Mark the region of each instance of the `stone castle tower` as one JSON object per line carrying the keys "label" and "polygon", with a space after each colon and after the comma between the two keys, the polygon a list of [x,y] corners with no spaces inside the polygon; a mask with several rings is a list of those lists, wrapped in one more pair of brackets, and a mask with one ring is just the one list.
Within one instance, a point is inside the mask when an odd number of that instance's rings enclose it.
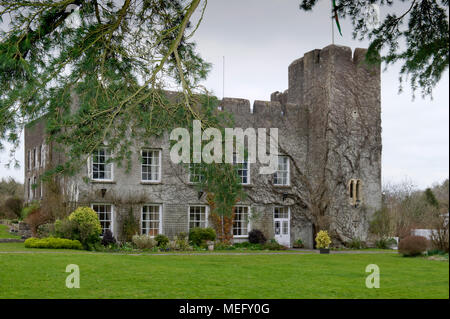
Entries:
{"label": "stone castle tower", "polygon": [[[330,229],[337,243],[354,239],[367,240],[369,221],[372,215],[381,205],[381,140],[380,65],[367,65],[364,60],[366,50],[331,45],[319,50],[313,50],[289,65],[289,88],[282,93],[277,92],[271,93],[271,101],[255,101],[251,109],[249,100],[225,97],[220,103],[220,110],[232,113],[235,127],[248,128],[279,128],[279,153],[287,158],[283,169],[287,177],[282,184],[275,184],[272,175],[259,175],[259,163],[249,165],[243,185],[248,197],[237,204],[241,215],[248,217],[248,222],[237,221],[235,241],[244,241],[249,229],[261,229],[268,238],[274,238],[287,245],[301,238],[306,247],[312,248],[314,235],[319,228],[326,227]],[[109,216],[110,220],[105,222],[119,238],[121,217],[132,209],[137,219],[143,220],[144,205],[159,206],[158,231],[172,237],[178,233],[188,231],[196,214],[204,214],[208,226],[208,211],[205,195],[199,193],[189,181],[189,174],[180,166],[170,162],[170,144],[167,136],[154,140],[151,145],[143,144],[141,148],[156,150],[160,157],[160,177],[158,181],[146,182],[142,180],[139,148],[133,156],[133,167],[129,173],[118,167],[114,167],[112,177],[107,180],[94,180],[89,162],[78,174],[65,180],[63,184],[69,201],[78,205],[89,205],[102,208],[102,216]],[[26,168],[25,181],[29,183],[40,172],[31,165],[33,150],[43,144],[43,125],[38,123],[25,129]],[[54,163],[60,157],[50,144],[45,149],[47,160]],[[26,198],[40,192],[27,187]],[[139,202],[126,199],[139,197]]]}

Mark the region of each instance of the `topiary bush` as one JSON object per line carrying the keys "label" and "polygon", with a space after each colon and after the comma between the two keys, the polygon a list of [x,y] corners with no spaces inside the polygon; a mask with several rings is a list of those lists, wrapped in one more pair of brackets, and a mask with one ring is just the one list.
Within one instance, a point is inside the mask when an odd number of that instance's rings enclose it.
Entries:
{"label": "topiary bush", "polygon": [[167,247],[169,243],[169,239],[166,235],[160,234],[159,234],[154,238],[157,243],[157,246],[162,248],[166,248]]}
{"label": "topiary bush", "polygon": [[421,236],[409,236],[399,241],[398,249],[399,253],[403,255],[404,256],[416,256],[420,255],[428,249],[429,243],[427,239],[425,237]]}
{"label": "topiary bush", "polygon": [[209,227],[205,228],[201,228],[197,227],[196,228],[192,228],[189,233],[189,241],[193,244],[199,246],[203,245],[208,241],[214,241],[216,238],[216,233],[214,229]]}
{"label": "topiary bush", "polygon": [[28,239],[24,242],[26,248],[39,248],[62,249],[76,249],[78,250],[83,248],[82,244],[77,240],[73,240],[61,238],[48,237],[46,238],[37,238],[33,237]]}
{"label": "topiary bush", "polygon": [[139,249],[151,249],[157,246],[157,241],[153,238],[147,235],[135,235],[132,237],[132,241],[135,246]]}
{"label": "topiary bush", "polygon": [[69,215],[68,219],[73,225],[73,239],[78,239],[82,243],[84,247],[88,247],[100,241],[100,236],[102,232],[101,225],[99,221],[97,213],[92,209],[88,207],[79,207],[73,212]]}
{"label": "topiary bush", "polygon": [[253,244],[265,244],[267,240],[262,231],[261,231],[257,229],[252,229],[248,234],[248,241]]}
{"label": "topiary bush", "polygon": [[111,245],[115,245],[116,244],[116,240],[113,235],[111,231],[108,228],[104,233],[103,237],[101,241],[101,244],[106,247],[107,246]]}

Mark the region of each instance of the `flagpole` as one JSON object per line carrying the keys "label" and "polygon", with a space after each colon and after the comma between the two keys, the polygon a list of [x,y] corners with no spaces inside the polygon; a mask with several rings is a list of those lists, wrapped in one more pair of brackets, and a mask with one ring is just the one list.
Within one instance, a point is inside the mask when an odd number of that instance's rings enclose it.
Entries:
{"label": "flagpole", "polygon": [[333,20],[334,16],[333,15],[334,11],[333,8],[333,4],[332,0],[330,2],[331,6],[331,10],[330,10],[332,14],[331,15],[331,21],[332,37],[332,43],[334,46],[334,27]]}

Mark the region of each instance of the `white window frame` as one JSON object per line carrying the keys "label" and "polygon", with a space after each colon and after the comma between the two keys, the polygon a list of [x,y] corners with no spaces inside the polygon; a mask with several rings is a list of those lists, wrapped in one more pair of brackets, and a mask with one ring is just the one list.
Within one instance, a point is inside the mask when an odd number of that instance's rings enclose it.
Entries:
{"label": "white window frame", "polygon": [[[141,182],[146,183],[157,183],[161,182],[162,166],[162,151],[161,149],[153,148],[142,148],[141,151]],[[143,151],[150,151],[152,152],[157,151],[158,153],[158,159],[159,163],[158,172],[158,179],[154,180],[149,179],[145,180],[142,178],[143,176],[143,170],[144,164],[142,163],[143,155]],[[147,165],[145,166],[151,167],[152,165],[145,164]]]}
{"label": "white window frame", "polygon": [[[192,169],[196,169],[192,167],[196,165],[201,165],[198,163],[189,163],[188,176],[188,182],[191,184],[197,184],[201,183],[202,179],[204,180],[205,178],[206,177],[202,174],[195,174],[197,173],[192,174]],[[193,181],[190,179],[194,176],[199,176],[199,181]]]}
{"label": "white window frame", "polygon": [[35,146],[33,150],[34,160],[34,168],[38,168],[39,167],[38,156],[38,152],[36,147]]}
{"label": "white window frame", "polygon": [[28,152],[28,171],[30,171],[32,167],[32,156],[31,149],[29,149]]}
{"label": "white window frame", "polygon": [[[290,186],[290,159],[288,156],[284,155],[278,155],[277,162],[277,171],[275,172],[273,178],[275,187],[276,186]],[[286,172],[286,184],[275,183],[275,175],[279,172]],[[280,171],[279,168],[279,162],[278,162],[280,157],[286,158],[287,160],[287,170],[285,171]]]}
{"label": "white window frame", "polygon": [[[246,172],[247,170],[247,183],[243,183],[242,180],[243,177],[238,174],[241,180],[240,184],[245,185],[249,185],[250,183],[250,176],[251,176],[250,172],[251,172],[250,168],[250,164],[248,161],[248,157],[246,161],[244,158],[242,162],[237,162],[237,153],[233,153],[233,165],[242,164],[246,163],[247,165]],[[239,171],[239,168],[238,169]]]}
{"label": "white window frame", "polygon": [[45,145],[46,144],[42,144],[41,147],[41,161],[40,165],[41,167],[45,167],[46,156]]}
{"label": "white window frame", "polygon": [[208,223],[209,211],[209,207],[208,205],[196,204],[190,204],[192,205],[188,205],[188,213],[188,233],[191,229],[190,224],[191,223],[190,212],[191,207],[204,207],[205,209],[205,224],[204,228],[206,228],[209,226]]}
{"label": "white window frame", "polygon": [[[113,204],[105,203],[92,203],[91,205],[91,209],[93,209],[95,211],[100,222],[100,225],[102,220],[100,220],[99,214],[94,208],[95,205],[100,206],[100,205],[105,206],[110,206],[111,208],[111,213],[110,228],[109,228],[112,234],[114,234],[114,206]],[[103,232],[103,226],[102,228],[102,234]],[[103,234],[100,236],[103,237]],[[105,230],[106,232],[106,229]]]}
{"label": "white window frame", "polygon": [[[96,181],[104,181],[109,182],[114,181],[114,167],[113,162],[103,164],[106,165],[111,165],[111,178],[109,179],[103,178],[94,178],[94,154],[91,154],[90,158],[89,159],[89,173],[91,180]],[[109,149],[108,147],[101,147],[94,151],[95,152],[101,149],[107,150],[110,152],[109,157],[112,157],[112,153]]]}
{"label": "white window frame", "polygon": [[[144,207],[152,206],[157,207],[158,207],[158,213],[159,217],[158,224],[159,222],[158,230],[158,234],[162,234],[162,221],[163,205],[161,204],[153,203],[149,203],[141,206],[141,211],[140,226],[140,230],[141,234],[144,234],[143,230],[144,230],[143,224],[144,220],[143,218],[144,214]],[[150,222],[155,220],[149,220],[146,222]],[[151,238],[156,237],[154,236],[150,236]],[[148,231],[147,233],[144,235],[148,235]]]}
{"label": "white window frame", "polygon": [[[251,224],[250,220],[251,214],[251,206],[243,205],[236,205],[235,208],[239,208],[237,207],[243,208],[247,208],[247,219],[248,217],[247,224],[247,235],[234,235],[234,219],[233,222],[232,230],[233,234],[233,238],[248,238],[248,233],[250,232],[251,228]],[[236,213],[235,211],[235,215],[236,217]]]}

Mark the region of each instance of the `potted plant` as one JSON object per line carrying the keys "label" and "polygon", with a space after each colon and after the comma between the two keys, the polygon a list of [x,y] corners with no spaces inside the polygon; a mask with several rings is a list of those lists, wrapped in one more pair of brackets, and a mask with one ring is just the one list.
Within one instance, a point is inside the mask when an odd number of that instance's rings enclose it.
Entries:
{"label": "potted plant", "polygon": [[322,230],[318,232],[315,239],[316,243],[316,247],[319,249],[321,254],[329,254],[329,247],[331,243],[331,241],[330,236],[329,236],[327,231]]}
{"label": "potted plant", "polygon": [[207,241],[206,243],[209,251],[213,251],[214,249],[214,241]]}
{"label": "potted plant", "polygon": [[293,245],[293,248],[304,248],[304,245],[301,239],[299,239],[295,241]]}

